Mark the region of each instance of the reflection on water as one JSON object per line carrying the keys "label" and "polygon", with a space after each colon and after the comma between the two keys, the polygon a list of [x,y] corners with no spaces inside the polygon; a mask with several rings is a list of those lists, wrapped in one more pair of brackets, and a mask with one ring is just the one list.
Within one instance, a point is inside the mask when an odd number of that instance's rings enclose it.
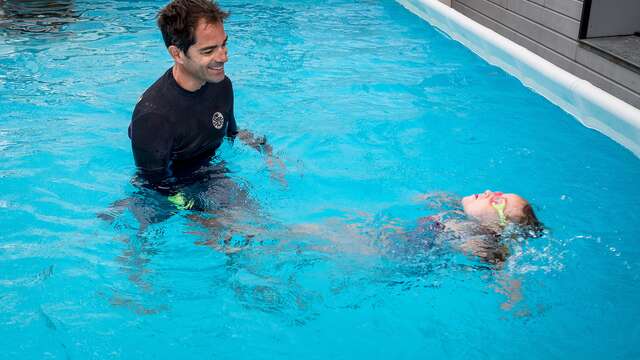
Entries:
{"label": "reflection on water", "polygon": [[19,33],[58,33],[63,26],[76,20],[78,16],[74,10],[74,4],[73,0],[57,0],[53,1],[49,0],[0,0],[0,31],[8,33],[14,32]]}

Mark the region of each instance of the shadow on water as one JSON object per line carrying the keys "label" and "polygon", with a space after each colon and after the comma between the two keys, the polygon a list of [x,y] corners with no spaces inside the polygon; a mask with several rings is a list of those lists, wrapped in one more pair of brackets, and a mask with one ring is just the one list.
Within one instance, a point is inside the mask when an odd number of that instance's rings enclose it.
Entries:
{"label": "shadow on water", "polygon": [[47,34],[54,34],[61,33],[64,26],[68,24],[76,21],[79,17],[74,8],[74,0],[0,0],[0,34],[12,35]]}

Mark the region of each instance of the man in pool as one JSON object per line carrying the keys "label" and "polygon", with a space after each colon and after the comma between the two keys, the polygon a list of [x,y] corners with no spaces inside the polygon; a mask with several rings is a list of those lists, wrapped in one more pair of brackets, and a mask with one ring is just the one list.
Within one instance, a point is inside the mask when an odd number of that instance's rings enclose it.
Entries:
{"label": "man in pool", "polygon": [[[134,159],[139,173],[149,186],[162,192],[175,195],[174,187],[180,178],[188,178],[203,166],[207,166],[226,136],[232,139],[236,136],[255,149],[267,153],[269,165],[273,164],[272,153],[264,138],[255,138],[249,131],[239,131],[234,116],[234,97],[231,80],[225,75],[225,64],[228,60],[227,39],[223,23],[228,16],[217,4],[208,0],[174,0],[160,11],[157,22],[167,49],[175,63],[140,97],[133,113],[129,131]],[[183,198],[172,198],[180,203]]]}
{"label": "man in pool", "polygon": [[[194,221],[201,223],[213,234],[224,232],[219,223],[235,225],[238,214],[256,214],[258,208],[247,191],[227,175],[228,171],[223,161],[211,161],[225,139],[240,138],[243,142],[266,155],[267,164],[273,177],[284,185],[283,163],[272,155],[272,150],[263,137],[256,138],[248,131],[238,129],[234,114],[234,95],[231,80],[225,75],[225,64],[228,60],[227,39],[223,24],[228,15],[216,3],[209,0],[173,0],[159,12],[157,22],[167,49],[174,62],[173,66],[143,93],[135,107],[128,130],[134,159],[138,172],[133,181],[138,189],[131,197],[117,201],[105,212],[97,216],[112,223],[128,208],[139,222],[139,230],[142,234],[149,225],[162,222],[180,210],[196,211]],[[218,223],[210,222],[210,216],[219,219]]]}

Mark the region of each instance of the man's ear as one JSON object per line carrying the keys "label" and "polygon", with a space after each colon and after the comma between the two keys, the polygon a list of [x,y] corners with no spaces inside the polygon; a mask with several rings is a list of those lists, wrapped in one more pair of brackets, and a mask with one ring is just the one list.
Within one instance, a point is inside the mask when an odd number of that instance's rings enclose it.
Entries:
{"label": "man's ear", "polygon": [[168,47],[168,51],[170,55],[174,60],[177,63],[183,64],[183,54],[181,50],[177,47],[175,45],[171,45]]}

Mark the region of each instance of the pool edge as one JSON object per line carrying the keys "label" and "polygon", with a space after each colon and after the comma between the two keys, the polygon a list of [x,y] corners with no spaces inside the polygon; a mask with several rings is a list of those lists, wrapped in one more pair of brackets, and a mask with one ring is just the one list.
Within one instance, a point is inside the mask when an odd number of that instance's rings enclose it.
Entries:
{"label": "pool edge", "polygon": [[532,89],[579,120],[584,126],[597,130],[623,146],[640,158],[640,110],[586,81],[562,69],[534,53],[436,0],[395,0],[401,5],[465,46],[489,63],[499,67],[517,78],[526,86]]}

